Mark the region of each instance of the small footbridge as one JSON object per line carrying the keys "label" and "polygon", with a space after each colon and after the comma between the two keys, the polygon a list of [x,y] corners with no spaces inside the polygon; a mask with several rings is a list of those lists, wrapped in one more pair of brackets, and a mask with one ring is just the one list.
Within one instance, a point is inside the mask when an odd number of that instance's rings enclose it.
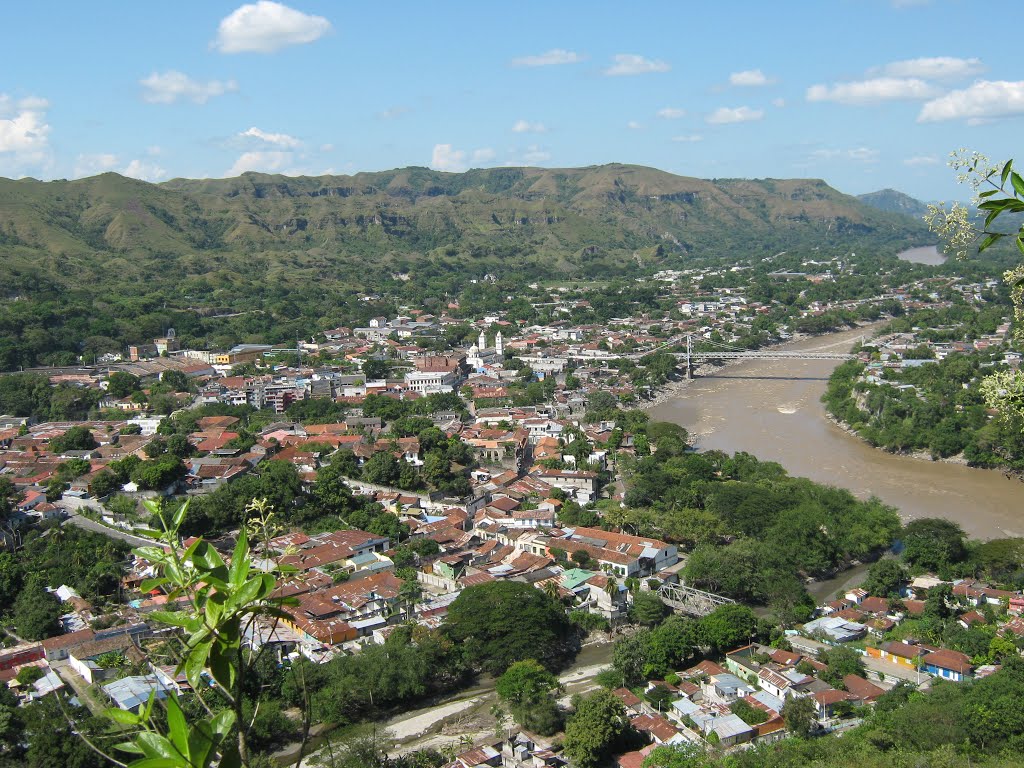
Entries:
{"label": "small footbridge", "polygon": [[699,617],[709,614],[722,605],[736,603],[733,599],[687,586],[675,584],[663,584],[658,590],[658,594],[662,601],[677,611],[686,614]]}

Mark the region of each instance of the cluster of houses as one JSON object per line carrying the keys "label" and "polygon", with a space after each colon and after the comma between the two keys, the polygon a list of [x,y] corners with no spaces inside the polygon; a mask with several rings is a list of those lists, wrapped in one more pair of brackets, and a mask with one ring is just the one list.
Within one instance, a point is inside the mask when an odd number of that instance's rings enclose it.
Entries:
{"label": "cluster of houses", "polygon": [[[952,354],[971,354],[998,349],[1002,350],[1002,362],[1015,370],[1019,368],[1024,357],[1021,352],[1005,347],[1011,335],[1009,321],[999,325],[994,333],[982,335],[976,339],[969,341],[934,342],[926,335],[911,331],[891,334],[874,341],[871,348],[863,350],[859,358],[866,366],[860,380],[868,384],[881,385],[888,383],[885,378],[885,371],[899,372],[944,359]],[[894,384],[899,388],[913,390],[913,384]],[[921,357],[923,349],[928,351],[929,357]]]}
{"label": "cluster of houses", "polygon": [[[722,748],[777,739],[787,735],[783,709],[791,698],[810,698],[818,728],[825,732],[838,731],[859,722],[864,710],[901,680],[925,689],[935,680],[960,682],[989,675],[998,670],[997,664],[983,663],[957,650],[922,642],[908,635],[899,640],[886,638],[903,620],[923,615],[928,591],[944,584],[952,589],[949,604],[957,623],[965,629],[984,624],[1019,647],[1024,640],[1024,596],[1021,592],[998,589],[969,578],[947,583],[933,576],[919,576],[906,584],[899,605],[856,588],[819,607],[820,617],[796,630],[787,631],[786,644],[791,650],[755,644],[729,651],[720,663],[708,660],[670,675],[668,680],[649,680],[642,689],[619,688],[613,692],[624,705],[634,728],[648,736],[649,747],[617,757],[619,768],[639,768],[655,746],[689,744]],[[830,675],[822,653],[836,647],[851,648],[863,656],[864,675],[848,673],[839,680]]]}
{"label": "cluster of houses", "polygon": [[704,747],[711,745],[725,749],[743,744],[772,742],[787,735],[782,709],[790,698],[810,698],[814,703],[815,717],[823,727],[832,727],[836,723],[837,704],[847,702],[839,712],[856,712],[856,708],[871,705],[887,689],[856,675],[848,675],[843,681],[843,690],[838,690],[817,676],[827,668],[812,655],[756,644],[738,648],[726,654],[722,664],[707,660],[674,674],[671,681],[650,680],[642,692],[620,687],[612,693],[623,703],[633,728],[647,736],[650,744],[647,748],[620,756],[617,764],[622,768],[638,768],[653,748],[664,745],[695,744]]}
{"label": "cluster of houses", "polygon": [[[852,644],[881,670],[891,667],[891,676],[917,683],[934,678],[958,682],[993,673],[995,666],[956,650],[928,643],[897,630],[903,622],[924,616],[928,591],[947,584],[953,596],[947,607],[962,629],[985,627],[992,636],[1002,636],[1016,645],[1024,642],[1024,596],[1021,592],[998,589],[969,578],[949,582],[924,574],[904,585],[899,601],[871,595],[859,588],[851,589],[844,596],[819,607],[820,616],[802,627],[803,637],[793,642],[809,649],[821,649],[821,642],[830,645]],[[892,639],[893,634],[900,635],[903,639]]]}

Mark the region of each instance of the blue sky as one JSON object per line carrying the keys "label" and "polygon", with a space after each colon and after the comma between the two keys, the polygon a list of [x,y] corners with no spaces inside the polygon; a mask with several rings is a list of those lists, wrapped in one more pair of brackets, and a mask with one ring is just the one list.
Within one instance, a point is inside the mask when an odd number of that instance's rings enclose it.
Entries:
{"label": "blue sky", "polygon": [[697,177],[816,177],[852,194],[891,186],[925,200],[968,198],[945,163],[951,150],[965,146],[1002,160],[1018,153],[1024,120],[1024,67],[1014,45],[997,43],[998,29],[1016,30],[1024,18],[1024,6],[1007,2],[988,14],[979,3],[954,0],[813,0],[706,2],[395,2],[384,4],[295,0],[276,2],[60,3],[39,1],[5,6],[0,51],[0,176],[69,179],[110,170],[155,181],[178,177],[222,177],[250,170],[298,174],[345,173],[417,165],[449,170],[502,165],[580,166],[615,162],[638,163]]}

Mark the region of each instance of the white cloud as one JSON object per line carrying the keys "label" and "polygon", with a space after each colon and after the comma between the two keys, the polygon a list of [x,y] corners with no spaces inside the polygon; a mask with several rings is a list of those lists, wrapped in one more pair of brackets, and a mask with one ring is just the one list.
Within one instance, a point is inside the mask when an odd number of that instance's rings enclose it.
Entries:
{"label": "white cloud", "polygon": [[243,5],[221,20],[213,47],[224,53],[240,53],[244,52],[271,53],[291,45],[311,43],[331,31],[332,24],[324,17],[306,14],[271,0],[258,0],[258,2]]}
{"label": "white cloud", "polygon": [[785,107],[786,103],[785,99],[781,98],[776,98],[771,101],[773,106],[780,109]]}
{"label": "white cloud", "polygon": [[274,151],[251,151],[243,153],[226,173],[227,177],[237,176],[249,171],[272,172],[280,171],[289,165],[293,158],[293,152],[273,150]]}
{"label": "white cloud", "polygon": [[170,104],[182,99],[186,99],[198,104],[204,104],[211,98],[238,90],[238,85],[234,80],[222,81],[214,80],[202,82],[193,79],[183,73],[173,70],[162,73],[155,72],[139,82],[144,87],[142,97],[146,102]]}
{"label": "white cloud", "polygon": [[807,89],[806,95],[807,101],[831,101],[848,105],[865,105],[897,100],[924,100],[935,96],[940,92],[935,87],[918,78],[881,77],[866,80],[835,84],[828,86],[823,84],[813,85]]}
{"label": "white cloud", "polygon": [[472,156],[472,161],[474,164],[490,162],[495,158],[496,154],[492,148],[481,148],[473,151]]}
{"label": "white cloud", "polygon": [[687,114],[685,110],[678,108],[667,107],[657,111],[657,117],[665,119],[678,119],[683,117]]}
{"label": "white cloud", "polygon": [[811,153],[810,159],[814,161],[849,160],[865,163],[872,163],[877,162],[880,154],[878,150],[864,147],[860,147],[852,149],[819,149]]}
{"label": "white cloud", "polygon": [[648,59],[638,54],[616,54],[613,58],[613,65],[603,70],[603,74],[610,76],[628,76],[651,73],[666,72],[671,69],[670,65],[664,61]]}
{"label": "white cloud", "polygon": [[671,141],[679,143],[695,143],[703,140],[703,136],[696,134],[689,135],[672,136]]}
{"label": "white cloud", "polygon": [[455,150],[451,144],[436,144],[433,149],[430,167],[438,171],[461,172],[466,170],[466,153],[462,150]]}
{"label": "white cloud", "polygon": [[633,120],[627,121],[627,127],[631,130],[638,130],[643,127],[640,122]]}
{"label": "white cloud", "polygon": [[74,178],[97,175],[113,170],[119,165],[119,160],[115,154],[99,153],[97,154],[80,154],[76,159],[73,171]]}
{"label": "white cloud", "polygon": [[46,117],[41,111],[21,109],[8,118],[0,119],[0,153],[40,152],[48,147],[48,136],[51,129],[45,121]]}
{"label": "white cloud", "polygon": [[916,167],[935,165],[939,163],[939,159],[933,156],[914,156],[903,160],[903,164],[907,166]]}
{"label": "white cloud", "polygon": [[579,63],[586,58],[573,51],[555,48],[538,55],[530,55],[516,58],[511,61],[511,65],[517,67],[538,67]]}
{"label": "white cloud", "polygon": [[756,87],[768,85],[775,81],[768,77],[759,69],[753,69],[730,74],[729,81],[732,86],[752,87]]}
{"label": "white cloud", "polygon": [[289,135],[281,133],[268,133],[254,126],[238,134],[242,138],[253,138],[262,142],[285,148],[293,148],[298,147],[301,143],[299,140]]}
{"label": "white cloud", "polygon": [[19,176],[31,170],[48,167],[53,163],[49,140],[50,128],[45,111],[49,105],[46,100],[33,97],[25,98],[15,103],[8,95],[0,94],[0,175]]}
{"label": "white cloud", "polygon": [[723,107],[716,110],[706,118],[707,122],[713,124],[729,124],[756,121],[763,119],[764,111],[759,109],[755,109],[745,106],[741,106],[736,108],[729,108]]}
{"label": "white cloud", "polygon": [[526,120],[520,119],[512,126],[512,131],[518,133],[543,133],[547,131],[546,127],[543,123],[539,122],[532,123]]}
{"label": "white cloud", "polygon": [[122,174],[126,176],[151,182],[155,182],[166,177],[167,171],[155,163],[134,159],[122,170]]}
{"label": "white cloud", "polygon": [[889,63],[882,68],[882,73],[887,76],[898,78],[918,78],[936,80],[953,80],[971,77],[978,75],[985,71],[985,67],[979,58],[964,59],[952,57],[932,57],[906,60]]}
{"label": "white cloud", "polygon": [[916,121],[923,123],[965,119],[974,124],[996,118],[1024,114],[1024,81],[978,81],[967,88],[953,91],[924,104]]}
{"label": "white cloud", "polygon": [[530,145],[523,155],[523,161],[528,165],[536,165],[548,161],[551,157],[550,153],[544,150],[537,145]]}
{"label": "white cloud", "polygon": [[167,171],[155,163],[150,161],[134,159],[124,165],[117,155],[109,153],[97,153],[95,154],[82,154],[77,157],[73,171],[75,178],[98,175],[106,172],[115,171],[125,176],[151,182],[159,181],[167,176]]}

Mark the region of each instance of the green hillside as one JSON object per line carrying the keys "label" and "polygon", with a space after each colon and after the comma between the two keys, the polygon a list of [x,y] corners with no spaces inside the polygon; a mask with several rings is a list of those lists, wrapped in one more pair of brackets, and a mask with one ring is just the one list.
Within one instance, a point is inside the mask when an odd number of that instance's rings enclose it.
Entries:
{"label": "green hillside", "polygon": [[349,176],[289,177],[251,173],[225,180],[175,180],[155,185],[111,174],[72,181],[0,180],[0,291],[6,301],[0,316],[0,370],[36,363],[59,335],[59,348],[91,336],[93,350],[158,335],[169,323],[186,332],[204,313],[253,312],[244,329],[254,336],[293,320],[297,330],[366,308],[353,300],[353,289],[390,292],[398,274],[435,295],[458,294],[468,280],[490,274],[505,278],[628,276],[661,267],[684,267],[698,258],[755,258],[777,252],[831,247],[888,253],[928,239],[921,223],[901,214],[879,211],[816,180],[700,180],[639,166],[609,165],[575,169],[499,168],[452,174],[415,167]]}
{"label": "green hillside", "polygon": [[865,204],[882,211],[904,214],[916,218],[921,218],[927,213],[928,207],[926,203],[896,190],[890,189],[884,189],[875,192],[859,195],[858,199]]}

